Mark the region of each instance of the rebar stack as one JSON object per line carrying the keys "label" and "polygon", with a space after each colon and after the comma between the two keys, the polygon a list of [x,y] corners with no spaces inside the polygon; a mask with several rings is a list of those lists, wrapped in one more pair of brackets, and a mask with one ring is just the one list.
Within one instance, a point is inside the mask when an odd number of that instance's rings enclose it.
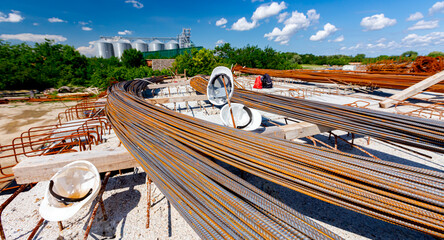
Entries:
{"label": "rebar stack", "polygon": [[133,93],[139,93],[138,89],[144,87],[147,82],[126,82],[113,87],[109,96],[107,108],[107,115],[112,122],[116,133],[124,145],[140,162],[147,173],[163,193],[201,237],[207,239],[213,238],[253,239],[340,239],[339,237],[306,217],[289,208],[213,162],[209,157],[192,149],[188,145],[176,140],[165,132],[171,115],[178,117],[174,120],[180,120],[181,115],[171,111],[164,112],[141,99],[124,91],[132,88]]}
{"label": "rebar stack", "polygon": [[[264,69],[248,68],[237,65],[233,68],[233,71],[238,71],[244,73],[262,75],[266,73],[273,77],[277,77],[297,79],[308,82],[331,83],[350,85],[348,84],[370,87],[378,87],[398,89],[405,89],[421,81],[430,76],[430,73],[388,73],[378,72],[374,73],[366,72],[329,71],[327,70],[282,70]],[[444,82],[441,82],[430,87],[426,90],[428,91],[444,93]]]}
{"label": "rebar stack", "polygon": [[[242,89],[236,89],[231,100],[234,102],[240,103],[252,108],[273,113],[280,115],[342,130],[408,145],[433,151],[444,153],[444,122],[438,121],[373,110],[340,105],[289,97],[254,92]],[[207,81],[204,77],[197,76],[191,79],[190,84],[197,91],[205,94]]]}
{"label": "rebar stack", "polygon": [[333,234],[326,230],[217,165],[215,159],[270,181],[330,203],[356,211],[385,221],[430,234],[437,237],[444,237],[444,173],[358,156],[266,137],[262,135],[217,125],[149,104],[140,95],[147,85],[146,81],[119,82],[110,89],[106,111],[108,117],[119,139],[140,163],[156,184],[200,236],[204,238],[338,238]]}

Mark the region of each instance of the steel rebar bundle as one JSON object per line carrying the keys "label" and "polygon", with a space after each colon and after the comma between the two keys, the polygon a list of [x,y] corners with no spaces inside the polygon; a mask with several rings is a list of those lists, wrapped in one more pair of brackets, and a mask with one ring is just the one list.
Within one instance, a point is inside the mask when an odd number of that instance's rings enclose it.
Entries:
{"label": "steel rebar bundle", "polygon": [[[236,89],[232,97],[232,101],[260,110],[333,128],[395,142],[433,151],[444,153],[444,123],[440,121],[414,117],[361,108],[356,108],[352,107],[315,101],[276,95],[260,93],[242,89]],[[206,94],[206,88],[207,80],[203,77],[197,76],[191,79],[190,85],[197,91]]]}
{"label": "steel rebar bundle", "polygon": [[[381,73],[359,72],[336,71],[316,70],[282,70],[264,69],[248,68],[237,65],[233,69],[233,71],[238,71],[244,73],[262,75],[266,73],[273,77],[291,78],[309,82],[330,83],[336,83],[348,85],[349,84],[371,87],[378,87],[398,89],[405,89],[425,79],[429,75],[421,75],[421,73],[411,73],[407,74],[403,73]],[[426,90],[428,91],[444,93],[444,82],[441,82],[430,87]]]}
{"label": "steel rebar bundle", "polygon": [[237,177],[218,165],[214,160],[220,161],[265,179],[324,201],[362,213],[379,219],[439,237],[444,237],[444,173],[358,156],[267,137],[258,134],[217,125],[150,104],[141,97],[141,93],[150,82],[140,81],[118,83],[110,88],[106,110],[107,115],[117,135],[124,145],[140,163],[150,177],[197,233],[204,238],[339,238],[332,233],[264,193],[245,181]]}

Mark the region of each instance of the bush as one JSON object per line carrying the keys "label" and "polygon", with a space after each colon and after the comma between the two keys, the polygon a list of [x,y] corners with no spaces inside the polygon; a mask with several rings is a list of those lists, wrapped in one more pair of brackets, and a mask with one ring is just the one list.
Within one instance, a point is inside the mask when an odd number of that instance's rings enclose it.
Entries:
{"label": "bush", "polygon": [[431,52],[427,55],[430,57],[440,57],[438,56],[444,57],[444,52],[436,51],[432,51],[434,52]]}
{"label": "bush", "polygon": [[126,67],[131,68],[143,66],[145,61],[144,60],[142,52],[139,51],[135,49],[128,49],[124,51],[121,58],[122,64]]}
{"label": "bush", "polygon": [[57,44],[48,40],[43,43],[36,43],[33,48],[25,44],[13,45],[0,41],[0,74],[2,77],[0,83],[0,89],[43,89],[51,87],[59,87],[68,83],[79,85],[85,84],[87,79],[87,60],[85,56],[81,56],[72,46]]}
{"label": "bush", "polygon": [[257,46],[252,46],[248,45],[243,48],[232,48],[228,42],[225,45],[215,47],[215,52],[218,57],[219,56],[224,63],[229,66],[236,64],[247,67],[254,68],[279,69],[279,70],[299,68],[301,67],[298,64],[299,58],[297,54],[291,53],[282,53],[275,51],[272,47],[267,47],[263,50]]}
{"label": "bush", "polygon": [[215,56],[213,51],[204,48],[200,50],[192,49],[190,54],[186,52],[185,54],[177,56],[176,60],[173,64],[173,70],[179,73],[183,73],[186,69],[187,76],[192,76],[200,74],[210,75],[213,69],[218,66],[222,65],[224,64],[219,63],[219,58]]}

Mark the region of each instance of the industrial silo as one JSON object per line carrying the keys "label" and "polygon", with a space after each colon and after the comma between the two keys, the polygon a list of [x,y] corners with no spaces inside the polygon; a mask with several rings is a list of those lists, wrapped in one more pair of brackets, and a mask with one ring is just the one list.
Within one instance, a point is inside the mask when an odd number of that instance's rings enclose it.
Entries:
{"label": "industrial silo", "polygon": [[132,48],[133,48],[141,52],[147,52],[148,50],[148,44],[144,41],[139,39],[135,41],[132,44]]}
{"label": "industrial silo", "polygon": [[157,51],[164,50],[165,46],[166,45],[158,40],[156,40],[152,41],[149,45],[149,51]]}
{"label": "industrial silo", "polygon": [[96,49],[97,53],[97,57],[101,57],[106,59],[110,58],[114,56],[114,53],[113,44],[104,40],[100,40],[95,42]]}
{"label": "industrial silo", "polygon": [[168,50],[179,49],[179,43],[177,41],[173,40],[169,41],[167,44],[166,42],[165,49]]}
{"label": "industrial silo", "polygon": [[130,42],[127,40],[121,39],[113,43],[114,46],[114,50],[115,56],[119,58],[120,59],[122,55],[125,50],[130,49],[132,48]]}

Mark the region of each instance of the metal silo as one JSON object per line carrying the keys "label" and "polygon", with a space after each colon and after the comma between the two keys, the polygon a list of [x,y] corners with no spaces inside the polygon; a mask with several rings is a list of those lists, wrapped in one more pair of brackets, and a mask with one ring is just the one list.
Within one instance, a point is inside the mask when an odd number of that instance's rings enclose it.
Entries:
{"label": "metal silo", "polygon": [[104,40],[98,40],[100,41],[96,41],[95,45],[97,50],[97,57],[101,57],[106,59],[110,58],[114,56],[114,53],[113,44]]}
{"label": "metal silo", "polygon": [[166,42],[165,48],[166,50],[179,49],[179,43],[176,41],[173,40],[169,41],[167,44]]}
{"label": "metal silo", "polygon": [[144,41],[139,39],[137,40],[132,43],[132,47],[137,50],[141,52],[147,52],[148,50],[148,44]]}
{"label": "metal silo", "polygon": [[149,51],[157,51],[164,50],[165,46],[166,45],[158,40],[156,40],[152,41],[149,45]]}
{"label": "metal silo", "polygon": [[114,50],[115,56],[119,58],[120,59],[122,55],[125,50],[130,49],[132,48],[130,42],[128,40],[124,40],[122,39],[113,43],[114,47]]}

